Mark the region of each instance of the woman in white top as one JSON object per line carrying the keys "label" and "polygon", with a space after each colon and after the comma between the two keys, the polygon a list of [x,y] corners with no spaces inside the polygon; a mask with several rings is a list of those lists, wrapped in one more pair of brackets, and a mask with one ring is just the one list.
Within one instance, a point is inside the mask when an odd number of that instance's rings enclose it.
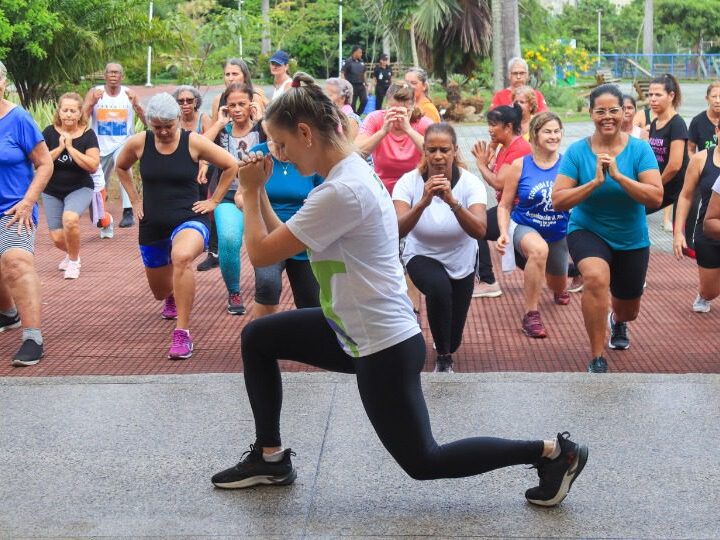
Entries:
{"label": "woman in white top", "polygon": [[452,354],[459,348],[474,286],[473,279],[478,248],[477,239],[484,238],[486,227],[486,209],[487,198],[485,186],[478,178],[463,168],[464,164],[458,156],[457,138],[454,129],[448,123],[430,124],[425,134],[422,159],[418,168],[402,176],[396,185],[392,196],[398,219],[400,236],[407,237],[402,257],[412,281],[426,297],[428,320],[438,354],[435,368],[435,372],[453,372]]}
{"label": "woman in white top", "polygon": [[245,232],[247,251],[254,266],[265,266],[283,260],[306,248],[319,283],[322,307],[282,312],[254,320],[243,329],[241,340],[246,388],[255,420],[256,439],[240,463],[212,477],[213,485],[222,488],[244,488],[260,484],[290,485],[297,475],[291,461],[292,450],[283,448],[280,435],[282,382],[277,359],[295,360],[329,370],[355,374],[363,406],[382,443],[407,473],[418,480],[470,476],[501,467],[525,463],[537,465],[541,484],[526,491],[529,502],[546,506],[558,504],[584,466],[588,449],[570,441],[567,433],[550,440],[523,441],[478,437],[438,446],[433,436],[419,378],[425,359],[425,345],[407,295],[402,267],[397,255],[398,237],[397,220],[388,191],[336,126],[346,121],[309,75],[296,72],[291,88],[266,108],[265,126],[281,158],[294,164],[302,176],[317,173],[326,180],[311,192],[302,208],[284,225],[273,212],[264,187],[272,171],[272,157],[253,152],[242,163],[240,177],[245,210]]}

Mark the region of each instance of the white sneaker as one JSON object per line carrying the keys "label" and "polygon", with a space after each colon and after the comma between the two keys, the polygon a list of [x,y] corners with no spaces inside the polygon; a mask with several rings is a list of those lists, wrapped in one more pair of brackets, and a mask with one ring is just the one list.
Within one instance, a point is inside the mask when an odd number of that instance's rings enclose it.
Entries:
{"label": "white sneaker", "polygon": [[692,308],[694,312],[699,313],[707,313],[711,311],[710,301],[704,299],[698,294],[696,298],[693,303]]}
{"label": "white sneaker", "polygon": [[472,295],[473,298],[493,298],[498,297],[502,295],[502,291],[497,280],[494,284],[490,284],[480,281],[476,281]]}
{"label": "white sneaker", "polygon": [[76,261],[69,260],[66,268],[64,274],[64,279],[75,279],[79,278],[80,270],[80,260]]}
{"label": "white sneaker", "polygon": [[59,271],[65,271],[67,267],[69,260],[70,260],[68,255],[66,253],[66,255],[63,260],[59,263],[58,268]]}
{"label": "white sneaker", "polygon": [[111,220],[110,224],[106,227],[100,229],[100,238],[103,239],[110,239],[114,237],[114,221],[111,215]]}

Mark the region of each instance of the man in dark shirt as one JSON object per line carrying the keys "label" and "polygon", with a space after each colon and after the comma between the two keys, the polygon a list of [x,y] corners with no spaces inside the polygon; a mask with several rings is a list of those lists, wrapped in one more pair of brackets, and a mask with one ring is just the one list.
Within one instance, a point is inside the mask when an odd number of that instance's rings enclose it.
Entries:
{"label": "man in dark shirt", "polygon": [[392,70],[389,64],[389,58],[387,54],[381,54],[378,64],[374,68],[372,75],[375,80],[376,109],[381,111],[383,101],[387,91],[391,83],[392,74]]}
{"label": "man in dark shirt", "polygon": [[[352,106],[354,111],[359,115],[363,113],[367,102],[367,95],[365,75],[365,66],[362,60],[362,56],[363,52],[360,46],[354,45],[351,50],[351,55],[345,62],[342,68],[342,76],[353,86],[353,95]],[[359,105],[355,105],[359,99]]]}

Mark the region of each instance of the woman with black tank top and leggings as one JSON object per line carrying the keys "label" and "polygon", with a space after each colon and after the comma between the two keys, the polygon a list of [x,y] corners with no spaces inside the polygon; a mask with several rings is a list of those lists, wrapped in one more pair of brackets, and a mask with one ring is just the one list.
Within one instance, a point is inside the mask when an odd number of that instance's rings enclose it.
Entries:
{"label": "woman with black tank top and leggings", "polygon": [[[195,281],[191,264],[207,245],[209,234],[208,214],[212,212],[224,195],[237,172],[237,163],[231,155],[203,137],[180,128],[180,109],[174,98],[165,92],[150,98],[146,116],[150,129],[135,135],[128,140],[118,159],[117,173],[132,202],[133,208],[140,221],[139,232],[140,251],[150,288],[156,299],[165,301],[161,316],[165,319],[178,319],[168,355],[169,359],[185,359],[192,355],[193,345],[189,330],[190,313],[195,293]],[[223,171],[213,198],[201,200],[197,180],[198,160],[206,160]],[[139,160],[143,188],[141,198],[134,186],[129,171],[133,164]]]}
{"label": "woman with black tank top and leggings", "polygon": [[[720,241],[708,238],[703,231],[703,224],[714,184],[720,175],[720,147],[714,146],[693,154],[688,166],[683,188],[678,199],[674,228],[673,248],[677,258],[681,259],[684,251],[687,247],[686,229],[694,230],[694,245],[699,275],[699,290],[692,306],[693,312],[706,313],[710,311],[710,301],[720,295]],[[699,190],[700,204],[696,219],[690,212],[695,196]],[[720,125],[715,125],[715,136],[720,135]],[[686,223],[692,227],[686,227]]]}

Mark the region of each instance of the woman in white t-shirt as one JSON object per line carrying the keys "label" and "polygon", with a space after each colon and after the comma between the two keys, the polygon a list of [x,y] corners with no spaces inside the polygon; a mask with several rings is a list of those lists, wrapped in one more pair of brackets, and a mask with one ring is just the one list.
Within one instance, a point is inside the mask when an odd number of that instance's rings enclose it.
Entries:
{"label": "woman in white t-shirt", "polygon": [[402,258],[410,277],[426,298],[428,320],[437,351],[435,372],[453,372],[452,354],[459,348],[474,286],[473,278],[478,247],[477,239],[485,238],[487,191],[480,179],[463,168],[465,164],[459,159],[456,133],[448,123],[431,124],[425,133],[422,159],[418,168],[403,175],[396,184],[392,196],[398,219],[400,236],[407,236]]}
{"label": "woman in white t-shirt", "polygon": [[397,219],[390,196],[379,179],[336,127],[346,119],[309,76],[296,72],[290,89],[267,107],[264,125],[282,160],[291,161],[302,175],[317,173],[326,180],[311,191],[303,207],[284,225],[273,212],[264,187],[272,171],[272,157],[255,152],[243,160],[240,174],[245,213],[245,244],[253,266],[267,266],[307,249],[320,286],[321,307],[282,312],[254,320],[243,329],[241,340],[245,382],[255,422],[256,440],[237,465],[214,475],[211,482],[219,488],[244,488],[260,484],[290,485],[297,477],[291,461],[292,450],[283,448],[279,429],[283,387],[277,359],[298,361],[328,370],[355,374],[363,406],[383,445],[413,479],[431,479],[471,476],[509,465],[536,464],[541,484],[526,491],[526,498],[532,503],[550,507],[560,502],[585,464],[588,449],[571,441],[567,432],[551,440],[524,441],[477,437],[438,446],[433,436],[419,376],[425,361],[425,345],[406,292],[403,270],[397,255],[398,237]]}

